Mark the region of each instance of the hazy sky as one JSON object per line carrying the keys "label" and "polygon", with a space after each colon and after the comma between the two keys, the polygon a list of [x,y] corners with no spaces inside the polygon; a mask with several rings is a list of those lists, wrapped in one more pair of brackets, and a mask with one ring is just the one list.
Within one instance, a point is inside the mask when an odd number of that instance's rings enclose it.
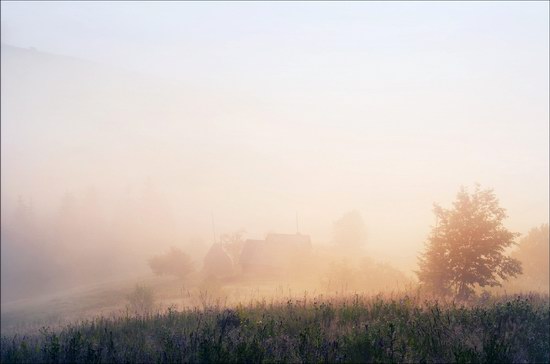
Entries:
{"label": "hazy sky", "polygon": [[[96,62],[173,81],[201,95],[217,94],[210,107],[219,112],[206,140],[216,140],[212,148],[240,150],[221,162],[218,187],[197,200],[197,213],[208,227],[211,208],[221,228],[244,227],[257,236],[268,230],[294,230],[294,211],[300,213],[302,230],[326,241],[332,222],[349,209],[358,209],[365,219],[373,249],[388,256],[415,257],[433,221],[431,209],[434,200],[448,207],[461,184],[493,187],[510,216],[509,227],[521,232],[548,220],[549,128],[549,2],[337,2],[193,2],[2,2],[2,43]],[[185,174],[178,164],[162,169],[152,156],[149,170],[132,170],[135,176],[155,176],[161,189],[172,192]],[[152,119],[143,125],[158,139],[166,138],[171,153],[185,153],[177,144],[178,127],[165,128]],[[245,162],[249,152],[258,156],[256,162]],[[72,122],[96,124],[91,118]],[[28,173],[26,179],[36,179],[38,174]],[[49,143],[47,132],[41,142]]]}

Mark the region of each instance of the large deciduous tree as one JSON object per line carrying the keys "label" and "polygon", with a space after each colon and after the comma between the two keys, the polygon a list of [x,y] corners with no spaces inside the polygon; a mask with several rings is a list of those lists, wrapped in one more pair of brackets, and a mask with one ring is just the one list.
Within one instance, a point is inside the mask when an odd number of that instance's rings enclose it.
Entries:
{"label": "large deciduous tree", "polygon": [[420,257],[419,262],[420,268],[417,274],[421,283],[434,292],[441,294],[453,294],[459,298],[468,298],[474,291],[474,287],[500,286],[502,281],[510,277],[515,277],[522,272],[521,264],[518,260],[505,255],[505,249],[516,243],[514,239],[520,235],[510,231],[503,226],[503,220],[507,217],[505,209],[501,208],[493,190],[489,189],[483,190],[476,184],[475,191],[470,194],[466,188],[461,188],[451,209],[445,209],[434,203],[434,211],[436,218],[436,225],[432,230],[427,242],[425,251]]}
{"label": "large deciduous tree", "polygon": [[357,250],[363,248],[366,241],[366,227],[361,215],[358,211],[354,210],[345,214],[333,224],[333,235],[332,240],[333,244],[341,249],[348,250]]}

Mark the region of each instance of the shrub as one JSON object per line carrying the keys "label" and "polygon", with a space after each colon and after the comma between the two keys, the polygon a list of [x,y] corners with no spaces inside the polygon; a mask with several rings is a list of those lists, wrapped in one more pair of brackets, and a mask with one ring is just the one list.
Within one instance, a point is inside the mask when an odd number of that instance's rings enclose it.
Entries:
{"label": "shrub", "polygon": [[189,256],[177,248],[171,247],[170,251],[162,255],[155,256],[149,260],[149,265],[153,272],[158,275],[172,275],[182,279],[194,270],[193,262]]}
{"label": "shrub", "polygon": [[152,313],[154,306],[154,293],[152,289],[148,287],[144,286],[136,285],[135,289],[128,295],[129,307],[131,311],[137,315],[149,315]]}

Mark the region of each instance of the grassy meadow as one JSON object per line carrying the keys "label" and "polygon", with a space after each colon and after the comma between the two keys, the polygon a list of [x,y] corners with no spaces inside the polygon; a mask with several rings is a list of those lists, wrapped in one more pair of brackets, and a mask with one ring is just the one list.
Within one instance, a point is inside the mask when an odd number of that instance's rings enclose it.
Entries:
{"label": "grassy meadow", "polygon": [[259,362],[325,362],[445,362],[530,363],[550,361],[550,309],[547,295],[484,296],[467,303],[424,298],[418,295],[371,296],[355,294],[341,297],[319,296],[314,298],[263,300],[229,306],[217,304],[180,310],[170,307],[162,312],[140,315],[101,316],[55,329],[44,327],[35,333],[3,335],[1,341],[1,363],[123,363],[226,362],[242,363]]}

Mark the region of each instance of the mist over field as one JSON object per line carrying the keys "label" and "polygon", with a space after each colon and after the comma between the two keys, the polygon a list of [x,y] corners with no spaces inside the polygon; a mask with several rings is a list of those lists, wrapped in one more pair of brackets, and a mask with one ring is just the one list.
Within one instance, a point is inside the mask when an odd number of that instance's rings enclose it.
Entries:
{"label": "mist over field", "polygon": [[[548,3],[219,3],[1,2],[1,293],[3,333],[127,310],[204,307],[219,301],[231,305],[254,300],[295,297],[306,301],[317,295],[410,294],[435,284],[425,253],[438,242],[439,229],[454,229],[452,213],[460,211],[461,186],[467,186],[473,204],[492,202],[490,195],[476,195],[475,185],[492,190],[506,216],[489,207],[500,245],[495,248],[495,279],[473,280],[471,292],[450,278],[448,289],[455,289],[458,296],[528,292],[548,295],[549,145],[549,36]],[[434,209],[434,202],[449,211]]]}

